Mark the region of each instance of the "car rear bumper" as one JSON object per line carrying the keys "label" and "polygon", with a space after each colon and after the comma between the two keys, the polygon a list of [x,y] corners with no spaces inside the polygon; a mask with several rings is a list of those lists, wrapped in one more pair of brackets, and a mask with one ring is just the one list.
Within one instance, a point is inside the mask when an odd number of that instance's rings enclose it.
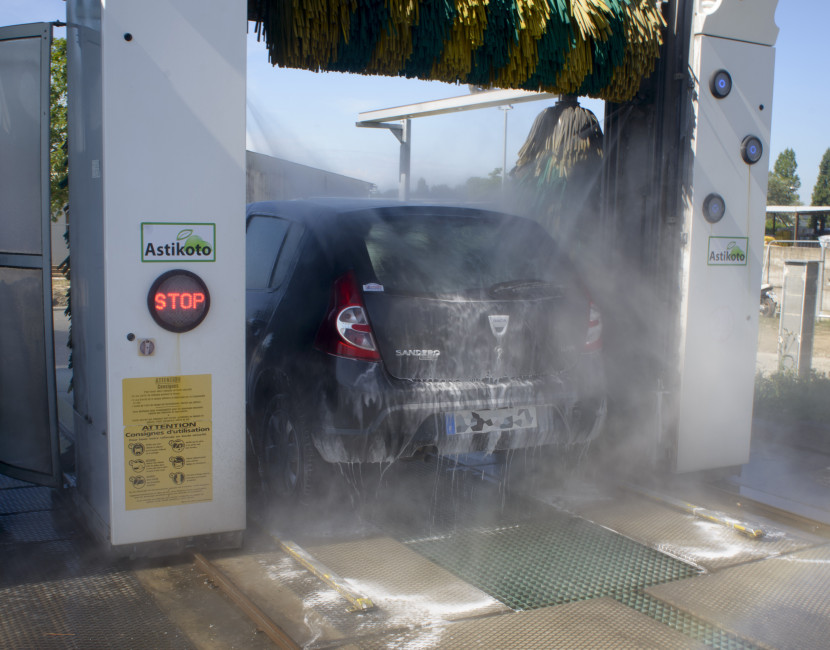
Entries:
{"label": "car rear bumper", "polygon": [[[387,376],[380,364],[336,359],[336,385],[328,391],[324,407],[316,409],[320,419],[312,429],[312,437],[323,458],[329,462],[386,462],[416,454],[421,449],[430,448],[441,454],[456,454],[483,451],[489,452],[546,445],[570,445],[588,442],[599,434],[605,417],[605,385],[601,357],[597,354],[585,354],[579,366],[570,372],[554,376],[496,381],[399,381]],[[533,413],[533,426],[511,429],[509,425],[492,431],[454,430],[452,424],[448,425],[448,416],[455,413],[490,412],[503,408],[518,412],[525,408],[525,414]]]}

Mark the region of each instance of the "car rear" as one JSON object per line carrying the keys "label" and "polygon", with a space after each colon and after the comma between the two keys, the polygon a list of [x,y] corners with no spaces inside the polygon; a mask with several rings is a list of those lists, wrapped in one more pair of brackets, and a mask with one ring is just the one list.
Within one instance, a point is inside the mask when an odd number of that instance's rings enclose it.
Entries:
{"label": "car rear", "polygon": [[546,444],[584,442],[594,435],[605,390],[599,353],[601,325],[597,307],[592,304],[570,263],[540,226],[526,219],[467,208],[402,206],[340,214],[335,222],[317,234],[334,259],[330,301],[315,340],[315,351],[324,353],[332,381],[318,410],[317,447],[328,461],[387,461],[428,447],[446,453],[519,448]]}

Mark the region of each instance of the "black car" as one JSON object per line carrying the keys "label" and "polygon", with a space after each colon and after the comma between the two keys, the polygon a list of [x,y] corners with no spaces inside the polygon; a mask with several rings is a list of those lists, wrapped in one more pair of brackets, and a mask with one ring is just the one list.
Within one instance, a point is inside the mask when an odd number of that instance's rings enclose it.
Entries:
{"label": "black car", "polygon": [[587,443],[599,433],[605,415],[600,316],[568,258],[541,227],[531,220],[476,208],[349,199],[254,203],[247,209],[247,412],[250,452],[266,488],[305,499],[330,470],[327,463],[384,463],[429,451],[445,455],[477,451],[492,452],[545,445]]}

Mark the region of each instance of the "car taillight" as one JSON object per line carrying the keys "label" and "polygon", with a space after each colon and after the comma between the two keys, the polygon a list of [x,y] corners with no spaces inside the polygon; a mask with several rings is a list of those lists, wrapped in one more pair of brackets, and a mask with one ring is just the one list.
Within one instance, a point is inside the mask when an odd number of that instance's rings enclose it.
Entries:
{"label": "car taillight", "polygon": [[599,310],[593,302],[591,302],[589,308],[588,326],[585,343],[585,350],[599,350],[602,346],[601,333],[602,335],[602,328],[601,315]]}
{"label": "car taillight", "polygon": [[316,346],[323,351],[338,356],[375,361],[379,361],[380,357],[353,272],[349,271],[334,282],[328,313],[318,332]]}

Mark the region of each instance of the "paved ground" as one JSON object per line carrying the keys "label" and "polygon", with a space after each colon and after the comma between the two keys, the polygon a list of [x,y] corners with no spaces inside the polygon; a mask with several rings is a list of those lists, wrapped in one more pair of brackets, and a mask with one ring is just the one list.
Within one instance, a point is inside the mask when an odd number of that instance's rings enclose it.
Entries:
{"label": "paved ground", "polygon": [[[92,553],[83,534],[70,526],[38,526],[64,514],[63,504],[53,501],[47,489],[11,483],[0,486],[6,507],[0,527],[0,594],[3,607],[17,609],[0,617],[0,628],[15,641],[5,647],[39,647],[52,640],[51,647],[194,647],[203,648],[238,647],[264,648],[270,645],[242,615],[185,560],[161,565],[151,561],[137,566],[113,564]],[[830,451],[827,432],[756,422],[752,461],[728,482],[738,496],[760,502],[830,524],[827,494],[830,484]],[[59,397],[66,398],[69,350],[64,346],[69,325],[61,307],[53,311]],[[459,497],[446,508],[453,521],[468,515],[472,497],[460,489],[461,480],[451,483]],[[757,368],[769,374],[777,370],[777,354],[769,349],[759,350]],[[830,373],[830,357],[823,353],[815,359],[814,369]],[[824,556],[803,561],[819,568],[827,561]],[[21,603],[47,603],[57,607],[21,607]],[[750,602],[751,591],[728,604]],[[435,497],[435,482],[428,482],[428,495]],[[61,619],[48,618],[54,609],[61,613]],[[14,498],[34,505],[17,507]],[[33,571],[43,572],[45,578],[35,580]],[[94,579],[92,590],[86,589],[86,579]],[[502,493],[488,502],[505,499]],[[788,610],[778,607],[784,616]]]}
{"label": "paved ground", "polygon": [[[777,371],[778,367],[778,355],[774,352],[765,352],[759,351],[757,355],[756,364],[756,371],[769,375]],[[822,373],[830,373],[830,358],[826,357],[814,357],[812,366],[815,371]]]}

